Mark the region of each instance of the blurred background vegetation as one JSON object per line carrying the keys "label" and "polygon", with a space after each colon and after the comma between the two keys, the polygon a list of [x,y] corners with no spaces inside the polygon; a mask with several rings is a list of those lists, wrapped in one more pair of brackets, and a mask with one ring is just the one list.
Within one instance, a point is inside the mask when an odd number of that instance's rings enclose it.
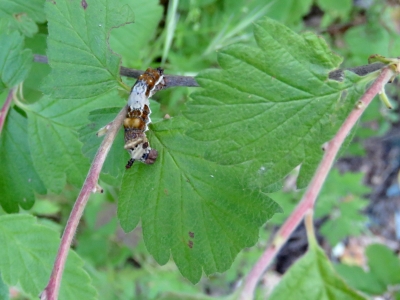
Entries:
{"label": "blurred background vegetation", "polygon": [[[218,68],[217,56],[219,49],[233,43],[255,44],[251,23],[264,16],[278,20],[298,32],[311,31],[321,35],[344,60],[342,68],[364,65],[372,53],[390,57],[399,56],[400,44],[400,0],[235,0],[122,0],[135,15],[135,23],[112,30],[110,37],[110,47],[122,56],[122,66],[140,69],[161,65],[168,74],[193,75],[207,68]],[[378,100],[373,102],[361,120],[353,141],[330,175],[317,202],[315,218],[320,243],[335,263],[338,271],[352,286],[370,295],[383,295],[395,298],[400,284],[400,263],[398,258],[400,233],[400,190],[399,186],[400,142],[398,109],[400,84],[396,81],[386,87],[394,108],[390,111]],[[173,262],[160,267],[146,251],[139,228],[128,234],[123,233],[116,218],[117,187],[104,185],[105,194],[91,196],[73,248],[87,261],[86,268],[92,277],[102,299],[202,299],[227,295],[237,287],[264,250],[270,236],[289,214],[301,197],[302,191],[295,190],[296,169],[288,177],[283,191],[270,195],[284,208],[284,213],[277,215],[260,230],[260,242],[254,247],[239,254],[230,270],[202,280],[195,286],[181,276]],[[30,212],[61,232],[79,190],[68,185],[61,195],[49,195],[38,200]],[[293,262],[307,250],[305,231],[300,225],[257,290],[257,298],[263,299]],[[166,114],[173,116],[179,114],[193,89],[181,87],[162,91],[155,97],[160,104],[155,110],[154,117]],[[29,102],[36,102],[41,96],[38,86],[49,72],[49,65],[35,64],[24,86],[24,98]],[[25,41],[35,54],[46,55],[47,23],[39,24],[39,32]],[[394,270],[383,270],[378,261],[388,261]],[[15,298],[24,298],[16,287]],[[134,80],[123,78],[131,86]],[[362,271],[368,265],[369,272]]]}

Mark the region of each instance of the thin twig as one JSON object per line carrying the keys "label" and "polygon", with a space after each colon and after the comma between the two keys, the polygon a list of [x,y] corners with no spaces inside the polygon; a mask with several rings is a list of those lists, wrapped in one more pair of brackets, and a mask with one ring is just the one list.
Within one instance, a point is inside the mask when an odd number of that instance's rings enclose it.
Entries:
{"label": "thin twig", "polygon": [[10,88],[10,89],[5,102],[0,112],[0,135],[1,135],[4,125],[6,118],[14,96],[15,88]]}
{"label": "thin twig", "polygon": [[68,254],[69,249],[85,207],[91,193],[99,191],[98,180],[102,167],[118,131],[122,124],[127,112],[127,106],[125,106],[118,114],[115,119],[111,122],[107,132],[97,152],[82,188],[72,210],[62,237],[60,246],[48,284],[40,296],[40,300],[57,300],[63,272]]}
{"label": "thin twig", "polygon": [[341,146],[361,115],[372,100],[382,89],[386,83],[390,80],[394,73],[389,67],[385,67],[382,71],[378,78],[374,82],[361,98],[357,104],[355,109],[350,113],[333,139],[327,143],[324,156],[310,184],[301,201],[296,208],[277,232],[272,242],[267,248],[248,275],[243,285],[240,295],[241,300],[253,299],[254,291],[258,282],[265,271],[301,221],[308,210],[313,209],[315,201],[326,178],[334,162],[336,156]]}
{"label": "thin twig", "polygon": [[[384,64],[380,63],[371,64],[347,69],[341,70],[340,68],[329,73],[329,79],[338,81],[342,81],[344,77],[344,70],[350,71],[358,75],[363,76],[370,73],[378,70],[384,67]],[[179,86],[194,87],[199,87],[199,85],[196,81],[194,77],[190,76],[164,75],[167,84],[166,88]],[[128,77],[137,78],[145,71],[141,70],[132,69],[121,66],[120,69],[120,75]],[[34,54],[34,62],[43,63],[48,63],[48,60],[46,56]]]}

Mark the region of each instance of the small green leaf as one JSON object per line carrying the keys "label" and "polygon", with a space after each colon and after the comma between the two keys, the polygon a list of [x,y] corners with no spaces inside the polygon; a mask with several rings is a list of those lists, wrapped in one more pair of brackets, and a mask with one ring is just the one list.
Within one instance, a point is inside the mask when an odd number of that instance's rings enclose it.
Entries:
{"label": "small green leaf", "polygon": [[272,3],[271,7],[266,15],[269,17],[279,21],[285,24],[292,25],[297,25],[308,12],[309,12],[313,2],[312,0],[304,0],[300,1],[294,0],[282,0],[278,1],[270,0],[268,2]]}
{"label": "small green leaf", "polygon": [[[348,72],[343,82],[328,80],[328,73],[339,66],[342,59],[331,52],[323,39],[309,33],[299,35],[291,31],[283,25],[269,19],[264,19],[255,23],[255,37],[259,47],[253,47],[237,44],[226,48],[218,54],[222,70],[209,70],[199,74],[196,79],[204,89],[192,95],[193,101],[188,102],[188,109],[183,113],[191,120],[200,123],[201,127],[188,133],[192,137],[209,143],[209,150],[206,154],[206,158],[222,164],[249,164],[248,174],[242,179],[266,192],[273,192],[281,187],[280,180],[298,165],[302,166],[297,184],[300,189],[307,185],[322,157],[322,145],[331,139],[364,89],[356,84],[361,78]],[[263,176],[255,181],[254,175],[261,171]]]}
{"label": "small green leaf", "polygon": [[52,200],[36,200],[35,204],[30,211],[33,215],[48,216],[53,216],[58,213],[59,213],[61,209],[60,205],[56,202],[50,197],[48,197]]}
{"label": "small green leaf", "polygon": [[160,152],[155,165],[134,164],[132,168],[126,171],[123,180],[118,205],[118,215],[121,225],[126,232],[132,230],[141,219],[146,247],[159,264],[165,264],[172,255],[181,273],[192,282],[199,282],[203,269],[206,274],[224,271],[228,269],[239,251],[246,247],[253,246],[257,241],[259,227],[279,209],[276,203],[264,194],[251,190],[241,182],[239,174],[242,169],[231,166],[222,166],[205,160],[203,154],[207,146],[206,143],[198,142],[184,135],[187,128],[196,125],[180,117],[152,124],[148,135],[151,146]]}
{"label": "small green leaf", "polygon": [[391,292],[390,286],[400,285],[400,261],[392,251],[384,245],[378,244],[371,244],[366,250],[366,254],[368,261],[368,273],[361,268],[356,266],[350,266],[343,264],[339,264],[335,266],[336,270],[341,274],[352,287],[371,295],[382,295],[387,292]]}
{"label": "small green leaf", "polygon": [[[59,233],[42,225],[37,224],[34,217],[27,215],[6,215],[0,217],[0,253],[0,267],[3,280],[9,285],[15,285],[19,284],[25,292],[32,296],[37,297],[40,292],[44,289],[51,271],[60,241],[59,237]],[[97,294],[91,283],[90,277],[82,268],[83,262],[74,251],[70,251],[61,284],[59,299],[67,300],[80,299],[97,299]]]}
{"label": "small green leaf", "polygon": [[[378,22],[371,22],[368,24],[363,24],[350,28],[344,35],[344,39],[347,49],[351,49],[351,54],[347,63],[350,63],[354,65],[362,65],[366,63],[371,54],[379,54],[386,57],[394,57],[398,55],[398,50],[400,46],[400,41],[397,33],[392,33],[384,26]],[[375,41],[372,43],[369,41]]]}
{"label": "small green leaf", "polygon": [[380,295],[385,293],[386,289],[386,285],[379,280],[375,274],[368,272],[366,272],[361,268],[357,266],[352,266],[344,264],[335,264],[335,269],[341,277],[343,277],[348,284],[353,288],[368,294],[373,295]]}
{"label": "small green leaf", "polygon": [[32,207],[35,197],[34,192],[42,194],[46,193],[46,189],[38,175],[34,167],[28,142],[28,123],[26,118],[19,110],[11,109],[7,117],[5,125],[0,140],[0,159],[1,163],[0,174],[0,203],[4,210],[9,213],[14,212],[18,212],[20,206],[24,209],[28,209]]}
{"label": "small green leaf", "polygon": [[396,285],[400,284],[400,261],[396,255],[387,246],[380,244],[374,244],[367,247],[366,253],[368,260],[369,271],[374,274],[375,274],[379,281],[387,285]]}
{"label": "small green leaf", "polygon": [[9,34],[4,33],[0,35],[0,93],[2,93],[5,87],[11,87],[16,85],[23,81],[27,76],[30,70],[32,63],[32,52],[28,49],[23,49],[24,45],[24,38],[17,32],[13,32]]}
{"label": "small green leaf", "polygon": [[308,252],[292,266],[284,276],[279,284],[273,291],[271,295],[268,299],[272,300],[276,300],[280,299],[284,300],[291,299],[324,300],[339,299],[357,300],[366,299],[355,291],[349,288],[339,276],[335,272],[330,262],[321,248],[315,243],[310,243]]}
{"label": "small green leaf", "polygon": [[110,42],[111,49],[122,56],[122,65],[126,67],[133,67],[147,69],[149,62],[148,46],[149,41],[153,38],[162,16],[163,9],[160,5],[158,0],[124,0],[120,2],[123,3],[133,11],[135,16],[135,22],[115,29],[111,31]]}
{"label": "small green leaf", "polygon": [[35,23],[43,23],[46,21],[43,7],[46,0],[29,0],[29,4],[24,0],[0,0],[0,31],[10,31],[17,30],[26,36],[31,37],[38,31],[38,27]]}

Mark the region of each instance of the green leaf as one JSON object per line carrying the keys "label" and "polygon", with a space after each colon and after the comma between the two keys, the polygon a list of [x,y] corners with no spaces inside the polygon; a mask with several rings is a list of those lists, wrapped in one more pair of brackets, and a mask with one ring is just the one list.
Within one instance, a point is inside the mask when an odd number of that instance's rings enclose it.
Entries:
{"label": "green leaf", "polygon": [[344,264],[335,264],[335,269],[341,277],[343,277],[348,284],[353,288],[368,294],[373,295],[379,295],[384,294],[386,290],[386,286],[379,280],[375,274],[368,272],[366,272],[361,268],[357,266],[352,266]]}
{"label": "green leaf", "polygon": [[[59,233],[42,225],[37,224],[34,217],[27,215],[8,215],[0,217],[0,253],[0,267],[3,279],[8,285],[15,285],[19,284],[26,293],[36,297],[44,288],[49,278],[60,241],[59,237]],[[91,283],[90,277],[82,268],[83,262],[75,252],[70,251],[61,284],[59,299],[97,299],[97,294]]]}
{"label": "green leaf", "polygon": [[59,204],[54,201],[55,200],[49,197],[52,200],[36,200],[35,204],[30,211],[33,215],[47,216],[51,217],[60,212],[61,208]]}
{"label": "green leaf", "polygon": [[364,89],[356,84],[361,78],[348,72],[343,82],[328,80],[328,73],[339,66],[342,59],[330,51],[324,40],[310,33],[299,35],[280,24],[267,18],[255,23],[255,37],[259,46],[232,45],[219,53],[219,60],[222,70],[209,70],[201,73],[195,78],[204,89],[192,95],[193,101],[188,102],[188,109],[184,113],[190,120],[200,123],[201,127],[187,133],[193,138],[208,142],[210,151],[206,153],[206,158],[222,164],[248,164],[249,168],[243,179],[266,192],[271,192],[281,188],[280,180],[297,166],[302,165],[297,184],[299,188],[306,187],[323,155],[321,148],[324,143],[332,138]]}
{"label": "green leaf", "polygon": [[13,32],[9,34],[4,33],[0,35],[0,93],[2,93],[5,87],[11,87],[16,85],[23,81],[27,76],[30,70],[32,63],[32,52],[28,49],[23,49],[24,45],[24,38],[17,32]]}
{"label": "green leaf", "polygon": [[243,169],[230,166],[222,166],[205,160],[203,154],[207,147],[206,143],[198,142],[184,135],[184,131],[195,125],[182,117],[178,117],[152,124],[148,136],[152,147],[160,151],[155,165],[136,164],[124,174],[118,205],[118,215],[121,225],[126,232],[132,230],[141,219],[146,247],[159,264],[164,264],[169,260],[171,253],[181,273],[192,282],[199,282],[203,269],[206,275],[227,270],[239,251],[246,247],[253,246],[257,241],[259,227],[279,209],[276,203],[264,194],[251,190],[241,182],[239,174]]}
{"label": "green leaf", "polygon": [[148,45],[149,42],[154,36],[159,23],[162,17],[163,10],[158,0],[122,0],[121,3],[123,3],[133,11],[135,16],[135,22],[112,30],[110,38],[110,45],[112,49],[122,57],[122,65],[126,67],[133,67],[145,69],[148,67],[149,60]]}
{"label": "green leaf", "polygon": [[57,123],[54,119],[49,119],[37,112],[28,110],[28,121],[29,143],[32,152],[33,162],[37,171],[49,190],[59,193],[64,188],[67,178],[69,182],[76,186],[81,186],[85,178],[85,174],[89,169],[89,161],[83,157],[79,149],[83,146],[78,140],[76,132],[68,126]]}
{"label": "green leaf", "polygon": [[348,287],[340,277],[335,272],[330,262],[321,248],[315,243],[310,243],[308,252],[292,266],[282,279],[277,287],[273,291],[271,295],[268,299],[272,300],[285,299],[306,299],[308,300],[343,299],[356,300],[367,299]]}
{"label": "green leaf", "polygon": [[391,290],[389,286],[398,285],[400,284],[400,261],[393,252],[392,250],[381,244],[371,244],[366,250],[366,254],[368,261],[368,267],[369,271],[365,272],[362,268],[355,266],[350,266],[343,264],[339,264],[335,266],[336,270],[341,274],[352,287],[362,291],[371,295],[382,295]]}
{"label": "green leaf", "polygon": [[38,27],[35,23],[44,23],[46,19],[43,8],[45,0],[29,0],[29,4],[24,0],[0,0],[0,31],[8,30],[9,31],[18,30],[26,36],[31,37],[38,31]]}
{"label": "green leaf", "polygon": [[49,21],[48,25],[49,33],[47,54],[52,71],[43,87],[44,92],[55,98],[68,99],[80,99],[102,94],[116,88],[119,78],[119,69],[120,59],[109,47],[107,38],[112,28],[133,20],[133,13],[126,6],[116,5],[115,1],[105,0],[95,1],[87,0],[84,6],[81,1],[71,1],[62,0],[58,1],[47,1],[46,6],[46,14]]}
{"label": "green leaf", "polygon": [[28,144],[28,134],[27,136],[28,123],[26,117],[19,111],[13,108],[9,112],[0,140],[0,159],[1,163],[0,174],[0,203],[4,210],[9,213],[14,212],[18,212],[20,206],[24,209],[28,209],[32,207],[35,197],[34,192],[42,194],[46,193],[46,189],[33,166],[33,162],[31,156],[31,151]]}
{"label": "green leaf", "polygon": [[374,274],[378,277],[380,282],[382,282],[387,285],[395,285],[400,284],[400,261],[393,251],[386,246],[381,244],[374,244],[367,247],[366,253],[368,260],[368,264],[370,272]]}
{"label": "green leaf", "polygon": [[[378,22],[372,22],[369,24],[363,24],[350,28],[344,35],[344,40],[346,44],[346,48],[351,50],[349,57],[349,62],[355,65],[361,65],[366,64],[369,56],[373,54],[379,54],[386,57],[392,57],[397,55],[400,45],[400,41],[398,38],[398,34],[393,34]],[[372,43],[369,41],[375,41]]]}

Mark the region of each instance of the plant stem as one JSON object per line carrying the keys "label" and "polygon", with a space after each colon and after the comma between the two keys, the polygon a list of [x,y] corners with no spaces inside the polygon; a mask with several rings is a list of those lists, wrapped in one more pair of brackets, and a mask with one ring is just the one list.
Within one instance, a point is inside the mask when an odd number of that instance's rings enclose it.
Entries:
{"label": "plant stem", "polygon": [[11,88],[8,94],[5,102],[0,112],[0,135],[1,135],[4,125],[9,109],[11,105],[15,90],[15,88]]}
{"label": "plant stem", "polygon": [[324,156],[313,177],[301,201],[276,234],[272,242],[267,248],[248,275],[244,282],[239,298],[243,300],[253,299],[254,291],[258,282],[265,271],[271,263],[290,236],[304,217],[307,211],[313,208],[315,201],[330,170],[334,162],[335,158],[343,143],[361,115],[374,98],[383,88],[386,83],[395,75],[393,71],[390,67],[385,67],[377,78],[370,87],[360,99],[355,107],[346,119],[337,133],[332,140],[327,143]]}
{"label": "plant stem", "polygon": [[89,199],[90,194],[100,190],[97,182],[103,165],[114,140],[120,128],[127,113],[127,106],[125,106],[118,114],[114,120],[109,124],[110,126],[97,152],[79,195],[72,210],[62,237],[61,242],[49,281],[46,287],[40,296],[40,299],[45,300],[57,300],[63,272],[67,258],[69,249],[85,207]]}

